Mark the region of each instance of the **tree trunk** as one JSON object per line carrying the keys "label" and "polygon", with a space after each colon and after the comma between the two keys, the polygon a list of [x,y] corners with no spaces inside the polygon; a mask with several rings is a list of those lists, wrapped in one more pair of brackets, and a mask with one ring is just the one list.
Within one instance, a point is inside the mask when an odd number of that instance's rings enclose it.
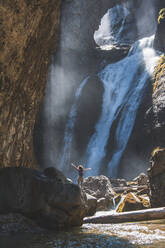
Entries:
{"label": "tree trunk", "polygon": [[142,210],[126,212],[122,213],[118,213],[106,215],[96,217],[92,216],[94,217],[85,218],[83,223],[103,224],[117,223],[130,222],[144,221],[161,219],[165,219],[165,208],[154,208],[152,209]]}

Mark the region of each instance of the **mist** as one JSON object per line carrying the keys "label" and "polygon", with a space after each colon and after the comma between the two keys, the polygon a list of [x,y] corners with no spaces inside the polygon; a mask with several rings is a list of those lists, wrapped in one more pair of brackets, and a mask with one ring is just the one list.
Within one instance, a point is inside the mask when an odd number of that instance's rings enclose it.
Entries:
{"label": "mist", "polygon": [[[95,75],[100,71],[101,65],[104,58],[100,57],[102,61],[95,59],[95,55],[96,51],[92,51],[90,46],[91,40],[87,40],[84,33],[81,32],[82,16],[77,14],[81,11],[74,1],[75,6],[74,13],[70,14],[73,10],[73,6],[67,3],[62,10],[61,28],[59,41],[57,45],[57,52],[53,55],[49,72],[48,80],[42,113],[43,119],[42,135],[43,139],[42,143],[43,159],[42,163],[43,167],[53,166],[63,170],[67,175],[69,170],[67,166],[72,162],[79,164],[85,163],[85,157],[80,157],[78,150],[73,139],[75,123],[77,122],[76,111],[73,119],[72,112],[72,108],[76,101],[75,95],[80,86],[85,78]],[[108,11],[100,21],[100,27],[95,33],[93,37],[99,46],[103,49],[107,46],[117,45],[118,46],[127,45],[131,46],[138,39],[154,34],[156,27],[154,3],[154,0],[145,0],[135,9],[133,1],[129,1],[120,5],[117,5]],[[145,161],[142,162],[141,158],[136,158],[136,162],[132,163],[135,157],[131,159],[132,166],[137,165],[137,161],[141,161],[142,166],[140,168],[145,167]],[[71,120],[74,121],[71,129],[68,124]],[[93,83],[93,91],[96,91],[95,86]],[[67,150],[69,148],[69,152],[66,156]],[[82,135],[90,135],[85,133]],[[68,160],[64,158],[68,156]],[[76,161],[72,161],[75,157]],[[68,165],[65,167],[65,163]],[[137,169],[139,172],[139,167]],[[97,173],[99,173],[99,168]],[[125,172],[123,174],[125,177]]]}

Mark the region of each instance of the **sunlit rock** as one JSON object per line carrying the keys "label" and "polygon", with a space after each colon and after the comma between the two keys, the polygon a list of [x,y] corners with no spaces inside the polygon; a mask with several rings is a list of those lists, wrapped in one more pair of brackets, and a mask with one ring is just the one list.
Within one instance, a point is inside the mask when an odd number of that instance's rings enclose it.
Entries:
{"label": "sunlit rock", "polygon": [[133,211],[138,210],[145,209],[143,208],[149,207],[149,203],[146,198],[145,200],[142,196],[141,198],[137,196],[133,193],[128,193],[128,194],[122,197],[121,199],[121,203],[119,203],[119,204],[116,211],[119,212]]}

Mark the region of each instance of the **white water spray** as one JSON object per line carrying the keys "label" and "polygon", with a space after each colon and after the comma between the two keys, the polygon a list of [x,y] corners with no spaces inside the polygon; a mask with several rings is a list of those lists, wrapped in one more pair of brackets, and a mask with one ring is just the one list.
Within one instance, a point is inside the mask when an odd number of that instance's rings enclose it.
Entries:
{"label": "white water spray", "polygon": [[75,100],[72,106],[69,116],[68,122],[67,122],[64,134],[64,145],[62,153],[62,155],[59,165],[60,163],[60,169],[68,168],[66,166],[71,162],[70,159],[71,161],[72,143],[73,135],[75,123],[77,112],[77,103],[82,91],[82,90],[87,82],[89,78],[90,77],[88,77],[84,79],[77,90],[75,94]]}
{"label": "white water spray", "polygon": [[109,137],[111,134],[111,128],[113,123],[117,118],[119,119],[117,124],[115,136],[115,149],[111,160],[108,165],[107,174],[112,177],[116,177],[117,175],[119,163],[128,141],[134,125],[137,110],[141,101],[144,91],[150,75],[152,74],[158,58],[152,48],[154,36],[149,38],[145,38],[136,42],[125,59],[113,64],[108,65],[105,69],[98,74],[104,86],[104,92],[102,109],[102,113],[99,122],[97,123],[95,132],[90,141],[87,148],[87,166],[92,168],[92,175],[98,175],[100,169],[101,163],[107,152],[106,147]]}

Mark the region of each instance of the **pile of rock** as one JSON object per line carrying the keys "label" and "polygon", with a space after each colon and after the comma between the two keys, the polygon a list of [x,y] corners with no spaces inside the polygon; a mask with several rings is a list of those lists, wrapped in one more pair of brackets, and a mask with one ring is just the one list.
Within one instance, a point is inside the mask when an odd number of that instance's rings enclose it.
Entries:
{"label": "pile of rock", "polygon": [[97,211],[102,210],[109,210],[113,205],[113,199],[115,195],[115,193],[112,187],[110,180],[105,176],[101,175],[102,176],[98,176],[88,177],[86,178],[83,184],[83,191],[89,195],[90,195],[96,199],[97,204],[96,209]]}
{"label": "pile of rock", "polygon": [[[131,181],[128,182],[124,179],[116,179],[110,178],[110,179],[105,176],[95,176],[86,178],[83,187],[83,191],[87,194],[88,204],[88,215],[92,215],[97,211],[103,210],[104,211],[114,209],[118,212],[130,211],[144,209],[150,207],[150,204],[148,194],[148,177],[142,172],[140,175]],[[91,205],[91,210],[89,209]]]}

